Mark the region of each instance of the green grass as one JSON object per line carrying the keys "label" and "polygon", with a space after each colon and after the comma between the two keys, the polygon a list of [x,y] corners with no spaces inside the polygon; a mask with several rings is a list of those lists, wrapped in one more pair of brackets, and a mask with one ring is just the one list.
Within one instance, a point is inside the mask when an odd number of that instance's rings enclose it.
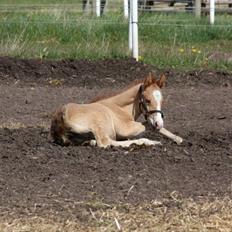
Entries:
{"label": "green grass", "polygon": [[[103,17],[97,18],[93,15],[82,15],[80,1],[68,0],[55,1],[31,0],[25,0],[9,1],[0,0],[0,4],[9,3],[10,8],[5,7],[0,8],[0,56],[14,56],[23,58],[60,59],[64,58],[81,59],[94,59],[117,58],[130,57],[130,52],[128,49],[128,22],[123,18],[122,3],[118,5],[115,12],[109,12]],[[225,52],[232,51],[232,15],[216,15],[216,26],[209,26],[208,19],[205,15],[202,19],[196,19],[193,14],[185,13],[171,14],[149,13],[142,13],[139,17],[139,47],[140,59],[159,68],[192,69],[200,69],[211,68],[227,70],[232,70],[232,65],[224,61],[215,64],[207,59],[208,55],[213,52]],[[32,4],[46,4],[39,8],[33,8],[29,5],[25,7],[19,7],[17,3]],[[51,3],[61,3],[55,5],[45,6]]]}

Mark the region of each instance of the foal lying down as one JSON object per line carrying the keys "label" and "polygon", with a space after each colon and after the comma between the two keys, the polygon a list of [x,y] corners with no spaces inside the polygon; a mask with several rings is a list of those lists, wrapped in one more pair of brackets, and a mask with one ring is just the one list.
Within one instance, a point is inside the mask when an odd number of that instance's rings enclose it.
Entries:
{"label": "foal lying down", "polygon": [[141,123],[136,121],[141,114],[143,114],[148,122],[156,129],[157,129],[163,134],[172,139],[178,143],[182,143],[182,139],[163,128],[163,113],[161,109],[162,101],[163,99],[161,91],[165,81],[165,77],[161,75],[160,79],[156,80],[153,74],[149,74],[144,80],[139,81],[125,90],[113,96],[106,98],[104,98],[88,104],[80,104],[70,103],[58,108],[52,117],[51,128],[50,134],[54,141],[63,145],[69,145],[71,142],[70,136],[85,139],[86,135],[92,135],[93,139],[87,139],[91,145],[96,145],[100,147],[117,146],[128,147],[132,144],[143,145],[156,145],[161,143],[159,142],[143,138],[131,140],[127,140],[145,131],[145,126]]}

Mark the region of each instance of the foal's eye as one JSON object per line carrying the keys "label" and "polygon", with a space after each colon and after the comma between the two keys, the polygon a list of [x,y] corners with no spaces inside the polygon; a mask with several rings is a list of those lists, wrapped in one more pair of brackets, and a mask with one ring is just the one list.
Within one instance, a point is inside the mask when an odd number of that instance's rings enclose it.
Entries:
{"label": "foal's eye", "polygon": [[150,104],[151,102],[151,100],[147,99],[145,100],[147,104]]}

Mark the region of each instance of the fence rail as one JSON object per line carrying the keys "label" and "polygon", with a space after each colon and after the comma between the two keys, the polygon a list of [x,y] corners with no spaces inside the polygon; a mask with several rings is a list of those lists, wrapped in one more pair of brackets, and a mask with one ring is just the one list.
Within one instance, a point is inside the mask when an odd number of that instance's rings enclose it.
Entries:
{"label": "fence rail", "polygon": [[[80,13],[84,11],[85,13],[92,12],[96,12],[95,8],[97,7],[93,0],[88,3],[90,7],[85,7],[85,4],[81,3],[60,3],[52,4],[48,3],[44,4],[32,3],[27,4],[23,3],[18,3],[0,4],[0,12],[8,12],[12,10],[20,11],[21,12],[30,10],[33,11],[58,10],[62,11],[67,10],[72,12],[76,12]],[[142,0],[144,1],[138,0],[138,10],[141,12],[145,11],[146,12],[155,12],[160,11],[158,12],[177,11],[186,11],[195,10],[199,8],[195,6],[196,0],[156,0],[148,1]],[[97,6],[102,9],[101,14],[105,13],[113,11],[113,12],[123,10],[124,6],[123,0],[119,3],[114,1],[100,1],[100,5]],[[215,7],[216,11],[221,12],[232,12],[232,0],[215,0]],[[209,10],[210,0],[202,0],[201,3],[200,9],[204,12]]]}

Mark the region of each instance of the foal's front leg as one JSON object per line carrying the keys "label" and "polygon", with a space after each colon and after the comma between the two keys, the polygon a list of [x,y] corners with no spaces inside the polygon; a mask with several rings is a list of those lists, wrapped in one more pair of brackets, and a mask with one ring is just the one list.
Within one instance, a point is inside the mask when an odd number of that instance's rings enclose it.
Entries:
{"label": "foal's front leg", "polygon": [[[118,128],[117,129],[117,135],[122,137],[127,138],[133,137],[138,135],[145,131],[146,128],[145,127],[142,123],[134,121],[129,121],[131,122],[119,124],[122,125]],[[146,138],[139,138],[141,139],[137,139],[122,141],[111,141],[111,145],[113,146],[117,146],[128,147],[133,144],[139,145],[152,146],[156,145],[160,145],[162,144],[158,141],[156,141],[150,140]]]}
{"label": "foal's front leg", "polygon": [[175,142],[179,145],[183,142],[183,138],[180,137],[176,135],[164,128],[161,128],[159,131],[159,132],[169,138]]}

